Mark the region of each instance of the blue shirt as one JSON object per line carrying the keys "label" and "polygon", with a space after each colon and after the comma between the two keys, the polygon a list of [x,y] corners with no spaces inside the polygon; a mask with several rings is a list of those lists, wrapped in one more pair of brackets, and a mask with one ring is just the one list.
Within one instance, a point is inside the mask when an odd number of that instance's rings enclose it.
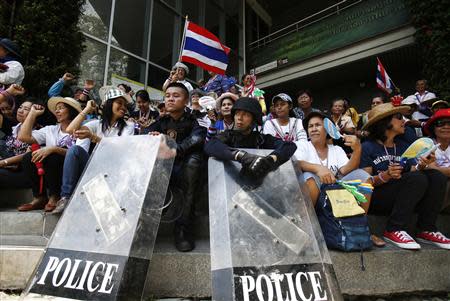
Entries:
{"label": "blue shirt", "polygon": [[[389,162],[396,163],[400,163],[401,159],[401,156],[410,145],[404,141],[398,138],[395,142],[395,147],[385,147],[377,142],[373,140],[369,140],[365,141],[362,145],[362,152],[360,164],[360,168],[372,167],[372,174],[375,175],[380,172],[388,170]],[[403,168],[403,172],[410,171],[412,166],[417,164],[416,159],[409,159],[404,163]]]}

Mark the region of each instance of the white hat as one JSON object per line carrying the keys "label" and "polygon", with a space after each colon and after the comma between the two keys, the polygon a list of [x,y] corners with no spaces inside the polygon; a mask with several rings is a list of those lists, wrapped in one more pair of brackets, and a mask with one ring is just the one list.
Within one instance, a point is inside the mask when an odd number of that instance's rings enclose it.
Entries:
{"label": "white hat", "polygon": [[107,100],[113,99],[117,98],[122,97],[126,100],[129,105],[133,102],[131,98],[128,94],[121,90],[113,86],[104,86],[99,89],[99,95],[103,106]]}
{"label": "white hat", "polygon": [[292,103],[292,100],[290,96],[285,93],[280,93],[276,95],[272,98],[272,105],[276,99],[280,99],[287,102]]}
{"label": "white hat", "polygon": [[189,70],[188,66],[180,62],[178,62],[173,66],[172,70],[176,70],[177,68],[181,68],[185,70],[187,76],[188,73],[189,75]]}

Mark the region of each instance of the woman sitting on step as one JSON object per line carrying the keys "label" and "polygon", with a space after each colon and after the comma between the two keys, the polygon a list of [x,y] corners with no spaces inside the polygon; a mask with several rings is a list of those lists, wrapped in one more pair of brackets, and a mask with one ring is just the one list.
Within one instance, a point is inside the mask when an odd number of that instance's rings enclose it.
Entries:
{"label": "woman sitting on step", "polygon": [[[12,135],[6,136],[4,140],[0,140],[0,189],[16,189],[31,188],[31,184],[30,180],[26,175],[22,165],[22,160],[25,154],[28,150],[30,146],[28,143],[23,142],[18,139],[18,134],[23,123],[27,117],[33,105],[38,103],[38,100],[33,98],[26,98],[19,106],[16,114],[16,118],[19,123],[12,127]],[[33,124],[33,129],[36,127]]]}
{"label": "woman sitting on step", "polygon": [[34,145],[35,150],[24,155],[22,162],[23,169],[28,178],[31,182],[33,193],[33,199],[31,203],[21,205],[18,209],[20,211],[26,211],[38,209],[45,209],[48,213],[54,209],[59,198],[61,185],[63,164],[67,149],[76,143],[87,149],[86,141],[78,141],[66,130],[68,126],[81,110],[80,104],[74,98],[53,97],[48,100],[47,107],[55,116],[58,123],[55,125],[49,125],[34,131],[32,130],[37,118],[44,114],[45,108],[40,105],[33,105],[18,134],[18,139],[23,142]]}
{"label": "woman sitting on step", "polygon": [[369,130],[369,140],[363,143],[360,167],[372,175],[374,189],[370,206],[369,213],[388,215],[389,219],[384,234],[384,239],[403,249],[420,249],[420,245],[405,231],[414,213],[418,213],[417,227],[418,231],[416,238],[421,242],[435,245],[445,249],[450,249],[450,240],[436,229],[436,220],[441,209],[445,193],[447,179],[439,170],[428,168],[434,161],[434,153],[427,158],[413,159],[401,162],[401,156],[410,145],[397,137],[405,132],[405,123],[403,115],[409,111],[409,106],[395,106],[391,103],[386,103],[377,106],[368,113],[368,121],[361,130]]}
{"label": "woman sitting on step", "polygon": [[[130,96],[121,90],[114,88],[105,87],[99,91],[102,102],[102,118],[99,120],[92,120],[81,126],[87,115],[93,112],[95,108],[94,100],[89,101],[86,107],[70,124],[67,128],[68,132],[73,133],[76,138],[86,140],[88,145],[91,143],[98,143],[105,137],[129,136],[134,134],[134,123],[125,121],[124,117],[128,110],[127,107],[132,101]],[[63,211],[69,199],[72,194],[81,175],[88,161],[89,157],[88,151],[84,148],[74,144],[68,151],[64,163],[61,191],[60,198],[53,212],[58,213]]]}

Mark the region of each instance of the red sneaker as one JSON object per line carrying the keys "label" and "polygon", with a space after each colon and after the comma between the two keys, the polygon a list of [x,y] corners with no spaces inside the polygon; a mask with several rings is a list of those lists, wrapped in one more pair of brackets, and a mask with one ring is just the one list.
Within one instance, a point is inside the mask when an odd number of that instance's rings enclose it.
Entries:
{"label": "red sneaker", "polygon": [[431,244],[435,245],[441,248],[450,250],[450,239],[445,236],[440,232],[434,232],[424,231],[417,234],[417,240],[424,243]]}
{"label": "red sneaker", "polygon": [[401,248],[406,249],[416,250],[421,248],[419,244],[405,231],[393,231],[391,232],[385,231],[383,235],[384,239],[388,241]]}

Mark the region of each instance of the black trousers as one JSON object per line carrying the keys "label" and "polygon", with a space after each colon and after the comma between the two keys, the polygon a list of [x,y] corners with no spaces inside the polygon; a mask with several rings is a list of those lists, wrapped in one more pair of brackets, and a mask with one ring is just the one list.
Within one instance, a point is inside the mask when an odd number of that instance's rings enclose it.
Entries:
{"label": "black trousers", "polygon": [[29,178],[23,169],[21,164],[20,164],[18,169],[16,170],[10,169],[0,168],[0,189],[22,189],[31,188],[31,182]]}
{"label": "black trousers", "polygon": [[200,153],[192,153],[179,160],[175,161],[171,177],[170,186],[174,185],[182,190],[183,196],[183,202],[182,206],[183,208],[181,216],[175,221],[176,226],[189,228],[190,227],[194,217],[193,212],[196,200],[196,193],[199,181],[203,159],[203,155]]}
{"label": "black trousers", "polygon": [[381,215],[388,215],[389,219],[386,227],[386,231],[393,231],[404,230],[410,222],[414,212],[418,212],[417,228],[422,231],[436,231],[436,227],[435,223],[442,206],[444,200],[447,182],[447,177],[437,170],[429,170],[417,171],[404,173],[400,180],[392,180],[385,184],[376,187],[373,192],[370,206],[369,213]]}
{"label": "black trousers", "polygon": [[[62,181],[64,158],[66,157],[61,155],[55,154],[51,154],[43,160],[43,167],[45,172],[44,176],[44,180],[43,193],[45,195],[47,190],[49,196],[60,196]],[[23,168],[25,173],[31,182],[31,187],[33,192],[33,196],[36,197],[40,196],[40,176],[38,176],[37,171],[36,165],[31,161],[31,152],[30,152],[26,154],[25,153],[22,163]]]}

